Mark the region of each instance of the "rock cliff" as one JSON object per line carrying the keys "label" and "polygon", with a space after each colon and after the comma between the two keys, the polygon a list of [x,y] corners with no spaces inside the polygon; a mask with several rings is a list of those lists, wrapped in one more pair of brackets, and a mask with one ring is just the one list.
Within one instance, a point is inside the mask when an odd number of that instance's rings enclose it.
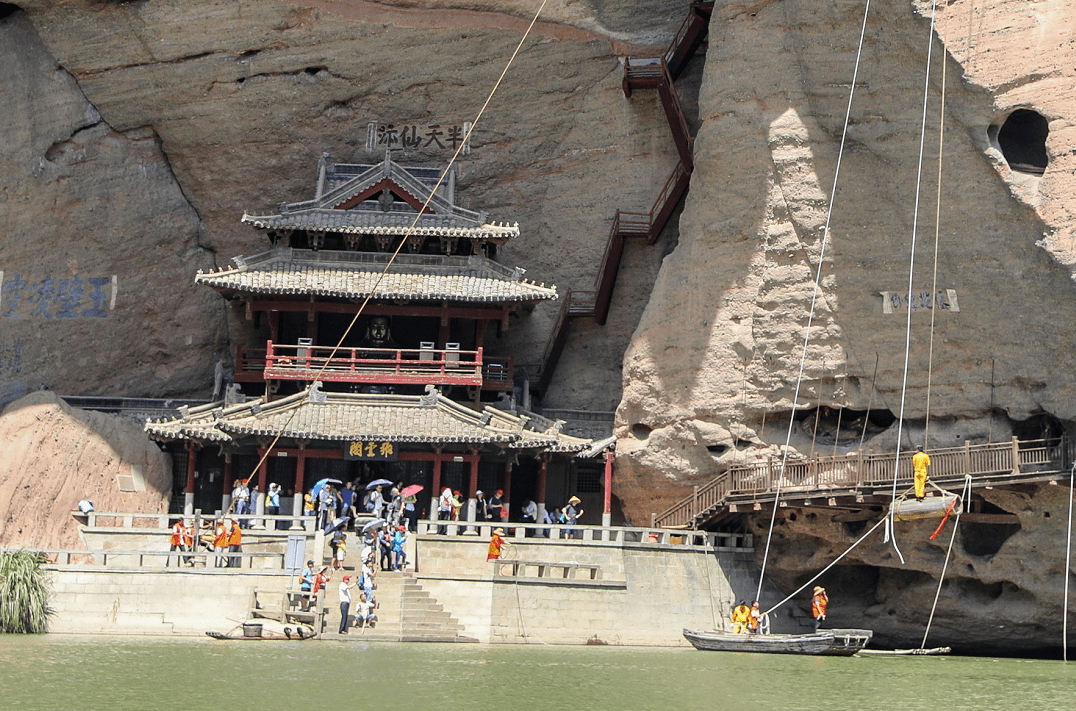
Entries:
{"label": "rock cliff", "polygon": [[19,546],[72,549],[85,549],[72,514],[81,499],[89,499],[98,512],[167,513],[172,484],[171,465],[165,455],[148,439],[136,424],[116,416],[70,408],[50,392],[38,392],[11,403],[0,414],[0,447],[5,454],[0,458],[0,547]]}

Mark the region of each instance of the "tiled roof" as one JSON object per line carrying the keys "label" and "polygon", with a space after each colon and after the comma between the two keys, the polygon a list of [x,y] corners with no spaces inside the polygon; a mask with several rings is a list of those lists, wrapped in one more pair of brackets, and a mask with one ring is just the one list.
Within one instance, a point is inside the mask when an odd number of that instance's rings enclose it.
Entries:
{"label": "tiled roof", "polygon": [[194,439],[206,441],[234,441],[249,436],[282,437],[315,441],[338,441],[375,440],[402,443],[493,445],[553,452],[576,452],[585,449],[592,442],[560,434],[556,426],[545,432],[535,431],[530,417],[488,407],[479,412],[443,397],[432,388],[423,396],[334,393],[321,392],[319,382],[294,395],[266,404],[259,399],[226,407],[220,402],[193,409],[171,421],[147,422],[145,430],[159,439]]}
{"label": "tiled roof", "polygon": [[487,223],[469,220],[452,215],[422,215],[416,223],[413,212],[386,212],[358,209],[344,210],[314,207],[273,215],[255,216],[244,214],[242,222],[261,229],[284,230],[301,230],[355,234],[400,236],[404,235],[448,237],[501,241],[519,236],[519,224],[497,223]]}
{"label": "tiled roof", "polygon": [[[280,248],[248,258],[237,257],[235,267],[208,273],[199,272],[195,279],[196,283],[208,285],[218,290],[259,294],[311,295],[359,299],[369,295],[389,259],[389,254],[356,252],[319,252],[286,248]],[[439,255],[413,255],[399,254],[375,290],[374,299],[407,299],[486,303],[533,302],[558,298],[555,287],[536,284],[522,278],[523,270],[507,268],[483,256],[455,257]]]}
{"label": "tiled roof", "polygon": [[[454,203],[454,188],[445,182],[430,198],[431,189],[438,183],[439,171],[426,168],[406,167],[393,162],[388,152],[384,161],[375,165],[321,164],[323,177],[318,196],[314,200],[279,204],[278,213],[260,216],[244,214],[242,222],[265,230],[302,230],[351,234],[437,236],[502,241],[519,235],[518,224],[489,222],[486,213],[469,210]],[[406,200],[382,203],[377,199],[383,189],[427,207],[416,223],[417,208]],[[367,198],[341,210],[360,195]]]}

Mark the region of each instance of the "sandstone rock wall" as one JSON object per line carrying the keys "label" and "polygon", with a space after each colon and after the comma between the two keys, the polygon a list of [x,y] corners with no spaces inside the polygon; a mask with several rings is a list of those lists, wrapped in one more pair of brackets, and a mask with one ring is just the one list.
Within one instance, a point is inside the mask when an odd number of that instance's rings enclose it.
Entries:
{"label": "sandstone rock wall", "polygon": [[[37,58],[34,71],[9,72],[4,81],[32,96],[52,73],[62,76],[68,110],[49,123],[32,104],[12,118],[42,138],[25,142],[8,189],[33,196],[38,187],[27,173],[40,163],[59,197],[8,207],[10,220],[29,226],[45,220],[44,247],[35,249],[28,236],[19,250],[3,249],[8,275],[70,274],[68,265],[45,266],[43,256],[67,250],[66,234],[92,235],[95,263],[80,258],[80,273],[118,274],[120,292],[107,337],[85,332],[82,370],[94,376],[77,383],[51,354],[57,350],[55,323],[35,322],[45,339],[20,341],[21,368],[0,378],[10,390],[33,390],[41,380],[62,393],[142,395],[209,395],[213,365],[249,335],[249,327],[210,290],[193,288],[194,273],[267,248],[265,238],[239,223],[240,216],[312,196],[318,158],[324,150],[343,161],[377,161],[391,143],[397,161],[443,166],[451,155],[448,132],[473,120],[539,5],[527,2],[366,2],[343,0],[300,2],[115,2],[28,0],[4,24]],[[500,261],[525,268],[529,279],[591,290],[615,208],[646,211],[675,163],[675,151],[654,92],[630,101],[621,93],[622,54],[665,46],[687,12],[683,1],[591,2],[549,4],[460,158],[458,184],[466,204],[522,225],[523,238],[501,251]],[[611,411],[619,401],[620,357],[643,306],[661,255],[659,250],[641,250],[628,260],[611,328],[592,331],[570,346],[546,401],[557,407]],[[489,348],[524,355],[523,365],[537,366],[559,304],[546,304],[513,320],[509,330]],[[105,139],[115,154],[107,165],[95,159],[94,144]],[[107,363],[101,362],[107,344],[123,344]],[[405,133],[420,146],[382,140]],[[52,162],[63,159],[64,175],[51,178]],[[106,200],[124,214],[116,216],[99,205]],[[59,215],[50,204],[55,198],[66,202]],[[84,129],[69,148],[66,142],[77,127]]]}
{"label": "sandstone rock wall", "polygon": [[[1071,248],[1075,225],[1071,219],[1073,48],[1064,38],[1074,12],[1067,3],[950,3],[941,8],[930,73],[922,178],[918,179],[924,80],[930,43],[929,3],[889,0],[872,3],[838,181],[833,189],[863,10],[862,2],[716,4],[701,92],[696,164],[675,250],[665,261],[625,358],[623,399],[618,411],[617,481],[630,517],[643,520],[735,462],[772,452],[786,441],[790,410],[823,406],[904,414],[906,424],[920,441],[928,414],[932,425],[928,446],[959,445],[966,439],[1007,437],[1012,424],[1046,412],[1066,423],[1074,419],[1074,354],[1068,340],[1076,324]],[[997,145],[998,128],[1015,108],[1033,109],[1049,120],[1049,166],[1041,177],[1012,171]],[[907,301],[885,314],[883,292],[907,293],[914,237],[913,293],[954,289],[959,310],[918,308],[908,317]],[[944,146],[939,147],[943,58],[945,68]],[[794,427],[793,446],[806,453],[812,440]],[[906,338],[909,345],[907,391],[903,391]],[[941,155],[940,220],[935,220]],[[822,276],[812,314],[815,274]],[[897,444],[892,427],[883,440]]]}
{"label": "sandstone rock wall", "polygon": [[173,483],[169,459],[147,438],[137,425],[116,416],[72,409],[50,392],[38,392],[9,404],[0,415],[0,547],[18,546],[77,549],[86,548],[77,531],[78,522],[71,516],[81,498],[91,500],[99,512],[166,513]]}

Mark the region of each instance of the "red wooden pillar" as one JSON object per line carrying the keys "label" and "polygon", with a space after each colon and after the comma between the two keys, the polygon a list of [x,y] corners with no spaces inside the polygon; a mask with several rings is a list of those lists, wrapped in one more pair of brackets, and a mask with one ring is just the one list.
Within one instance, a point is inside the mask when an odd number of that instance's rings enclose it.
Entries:
{"label": "red wooden pillar", "polygon": [[441,478],[442,460],[440,452],[434,455],[433,464],[433,479],[428,518],[432,520],[436,520],[438,516],[438,500],[441,490]]}
{"label": "red wooden pillar", "polygon": [[506,510],[510,511],[511,487],[513,465],[512,461],[508,461],[505,468],[503,490],[504,490],[504,494],[502,498],[502,503]]}
{"label": "red wooden pillar", "polygon": [[193,514],[194,508],[195,482],[195,477],[197,458],[197,451],[195,441],[189,441],[187,448],[188,457],[187,464],[186,479],[184,491],[184,514],[189,515]]}
{"label": "red wooden pillar", "polygon": [[537,509],[537,522],[543,522],[547,510],[546,503],[546,485],[547,475],[548,455],[543,454],[540,459],[540,465],[535,496]]}
{"label": "red wooden pillar", "polygon": [[[293,506],[292,516],[301,517],[303,513],[305,463],[306,459],[305,444],[299,442],[299,449],[297,457],[295,476]],[[302,527],[296,520],[291,527],[293,529]]]}
{"label": "red wooden pillar", "polygon": [[476,517],[476,492],[478,488],[478,478],[480,458],[479,454],[473,453],[470,458],[470,474],[467,493],[468,501],[468,507],[466,517],[468,521],[475,521]]}
{"label": "red wooden pillar", "polygon": [[195,484],[195,474],[197,459],[197,451],[195,441],[188,442],[188,455],[185,490],[185,495],[193,496]]}
{"label": "red wooden pillar", "polygon": [[267,465],[268,457],[266,457],[267,449],[258,449],[259,463],[259,467],[257,472],[258,478],[257,483],[259,493],[264,493],[266,491],[267,483]]}

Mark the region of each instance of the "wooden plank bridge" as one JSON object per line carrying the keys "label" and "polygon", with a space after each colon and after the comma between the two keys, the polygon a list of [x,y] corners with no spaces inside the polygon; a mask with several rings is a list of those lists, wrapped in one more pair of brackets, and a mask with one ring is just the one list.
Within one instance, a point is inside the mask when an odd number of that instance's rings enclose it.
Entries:
{"label": "wooden plank bridge", "polygon": [[[851,504],[853,508],[889,503],[896,469],[897,491],[901,493],[912,485],[912,451],[901,452],[899,464],[894,453],[880,454],[857,452],[842,455],[789,458],[783,467],[779,457],[747,465],[736,465],[669,508],[653,517],[652,526],[697,529],[716,524],[732,515],[748,511],[771,510],[780,485],[781,505],[804,505],[839,506]],[[973,487],[1052,481],[1068,476],[1076,455],[1076,441],[1064,437],[1045,440],[1019,440],[1015,437],[1010,441],[931,450],[930,480],[942,488],[960,490],[967,474],[972,477]]]}

